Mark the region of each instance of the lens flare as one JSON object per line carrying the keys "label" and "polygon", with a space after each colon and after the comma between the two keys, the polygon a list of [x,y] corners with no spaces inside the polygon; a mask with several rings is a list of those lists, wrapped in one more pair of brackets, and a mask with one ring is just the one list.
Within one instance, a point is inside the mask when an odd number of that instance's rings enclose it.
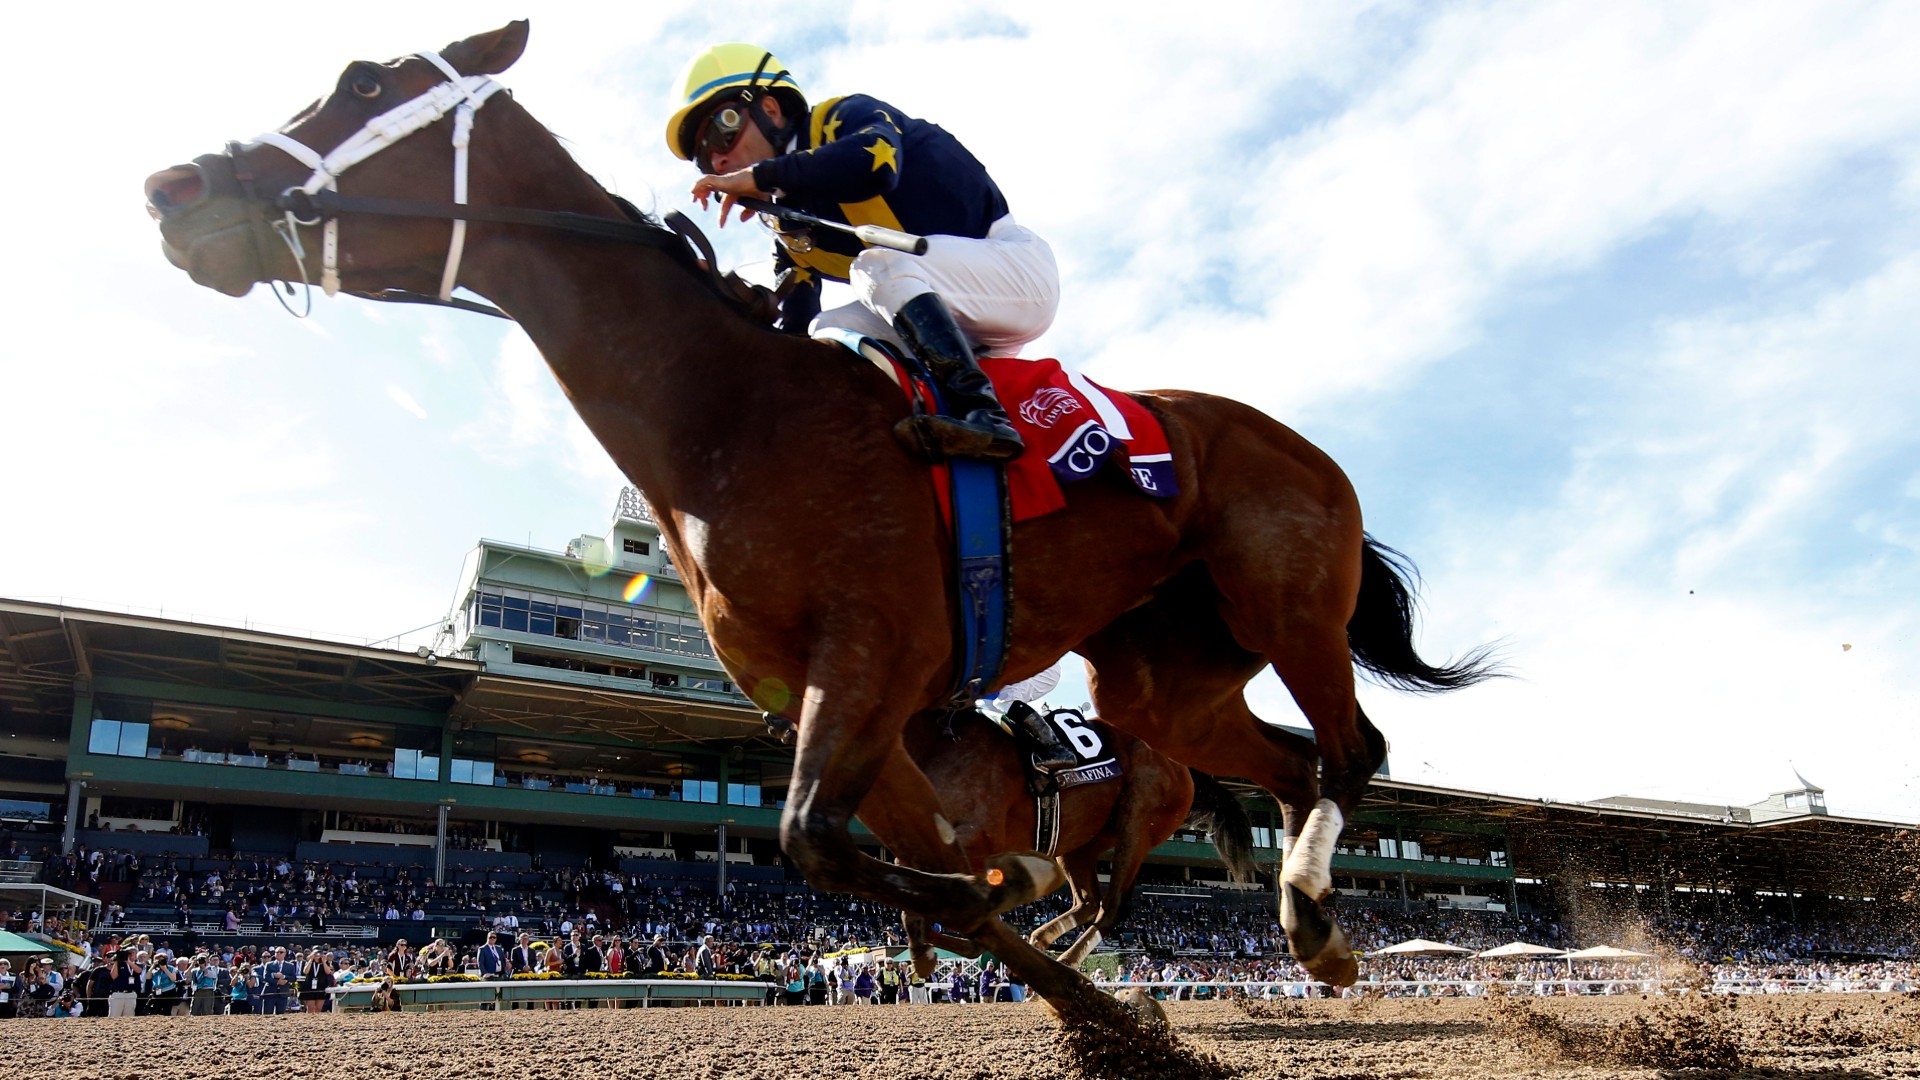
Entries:
{"label": "lens flare", "polygon": [[604,539],[593,539],[578,547],[578,554],[589,577],[596,578],[606,575],[614,568],[614,556],[611,548]]}
{"label": "lens flare", "polygon": [[627,583],[622,592],[622,597],[624,601],[630,604],[636,603],[644,597],[651,583],[651,577],[646,574],[637,574]]}

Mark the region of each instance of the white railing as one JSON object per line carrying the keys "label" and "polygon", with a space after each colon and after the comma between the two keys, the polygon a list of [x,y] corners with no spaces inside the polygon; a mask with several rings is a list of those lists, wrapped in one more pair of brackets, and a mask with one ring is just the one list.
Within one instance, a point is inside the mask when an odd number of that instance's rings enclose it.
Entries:
{"label": "white railing", "polygon": [[[1360,982],[1337,993],[1349,997],[1376,990],[1394,997],[1452,996],[1487,996],[1492,988],[1501,987],[1524,996],[1607,996],[1651,993],[1670,994],[1694,990],[1696,982],[1671,979],[1561,979],[1541,980],[1439,980]],[[1913,980],[1899,979],[1756,979],[1714,981],[1704,989],[1713,994],[1850,993],[1907,992],[1919,988]],[[1181,1000],[1200,988],[1238,992],[1240,996],[1269,999],[1308,998],[1330,989],[1326,984],[1310,981],[1217,981],[1095,981],[1100,990],[1115,993],[1136,987],[1177,991],[1169,996]],[[1454,987],[1458,992],[1450,996],[1433,992],[1443,987]]]}
{"label": "white railing", "polygon": [[[263,923],[242,921],[236,930],[226,930],[223,923],[193,923],[190,931],[203,936],[261,936],[295,938],[346,939],[365,939],[378,937],[379,927],[363,924],[338,924],[321,931],[313,931],[303,923],[293,923],[267,929]],[[152,920],[132,920],[107,928],[116,933],[181,934],[188,932],[190,928],[180,926],[177,922]]]}

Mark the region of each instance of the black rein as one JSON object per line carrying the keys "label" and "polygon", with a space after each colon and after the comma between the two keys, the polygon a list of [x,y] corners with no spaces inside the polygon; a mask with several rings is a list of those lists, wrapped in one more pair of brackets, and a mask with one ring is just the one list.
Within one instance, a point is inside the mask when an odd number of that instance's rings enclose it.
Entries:
{"label": "black rein", "polygon": [[[313,195],[293,188],[272,201],[275,210],[292,213],[299,221],[311,221],[344,214],[354,214],[473,221],[551,228],[575,234],[650,246],[671,254],[684,254],[683,243],[692,245],[703,268],[718,287],[720,277],[709,240],[679,211],[665,213],[662,226],[638,220],[616,220],[577,212],[463,205],[396,198],[343,196],[327,189]],[[351,294],[371,300],[443,306],[511,320],[509,315],[495,307],[472,301],[391,289]],[[614,197],[623,212],[638,214],[628,202]]]}

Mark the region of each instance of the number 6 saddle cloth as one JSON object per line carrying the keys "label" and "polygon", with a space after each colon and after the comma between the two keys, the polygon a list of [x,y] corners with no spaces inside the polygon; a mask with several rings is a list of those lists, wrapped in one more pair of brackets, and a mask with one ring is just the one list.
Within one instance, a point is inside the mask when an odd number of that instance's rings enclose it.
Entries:
{"label": "number 6 saddle cloth", "polygon": [[1029,771],[1029,787],[1036,799],[1036,825],[1034,850],[1050,856],[1056,854],[1060,825],[1060,793],[1070,788],[1119,779],[1122,771],[1110,748],[1111,730],[1096,720],[1090,720],[1075,709],[1052,709],[1043,718],[1056,729],[1063,745],[1068,746],[1079,760],[1077,766],[1043,775],[1032,767],[1030,756],[1022,755]]}

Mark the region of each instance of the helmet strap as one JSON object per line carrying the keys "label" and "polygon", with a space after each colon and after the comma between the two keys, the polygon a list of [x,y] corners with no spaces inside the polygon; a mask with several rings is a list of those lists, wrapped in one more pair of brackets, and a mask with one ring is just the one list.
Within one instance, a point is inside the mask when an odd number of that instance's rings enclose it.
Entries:
{"label": "helmet strap", "polygon": [[[742,102],[748,107],[748,114],[776,154],[783,153],[799,122],[799,117],[788,117],[785,124],[776,126],[764,112],[764,107],[760,102],[759,81],[774,56],[770,51],[765,51],[741,97]],[[791,81],[788,71],[782,69],[769,78],[767,90],[769,94],[781,78],[786,77]]]}
{"label": "helmet strap", "polygon": [[747,106],[748,114],[776,154],[784,153],[796,126],[797,118],[789,118],[784,124],[776,125],[766,113],[762,104],[756,101]]}

